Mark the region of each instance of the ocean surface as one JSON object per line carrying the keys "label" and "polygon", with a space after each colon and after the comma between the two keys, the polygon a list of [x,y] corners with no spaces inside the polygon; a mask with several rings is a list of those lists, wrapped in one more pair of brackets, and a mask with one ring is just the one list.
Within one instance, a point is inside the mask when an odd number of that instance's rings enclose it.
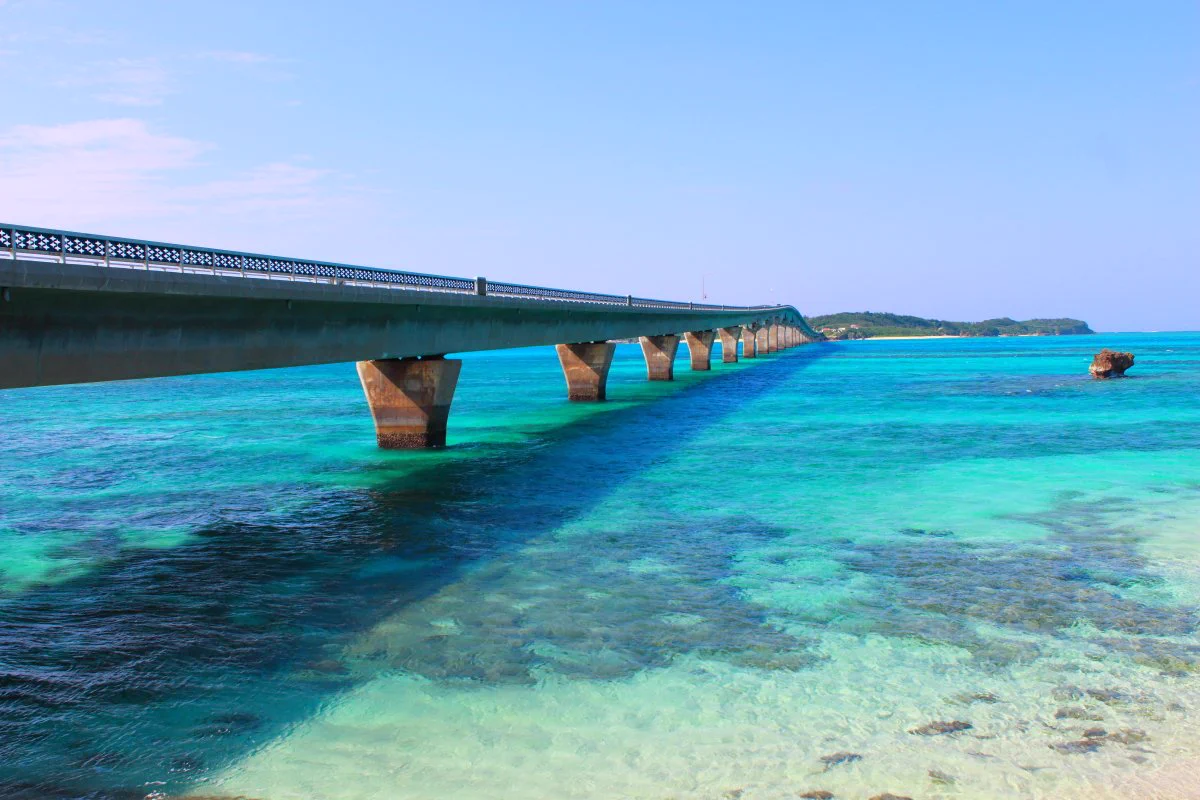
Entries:
{"label": "ocean surface", "polygon": [[[352,365],[0,392],[0,798],[246,797],[267,800],[434,798],[795,798],[816,790],[859,799],[887,792],[914,798],[1187,798],[1200,792],[1200,333],[1080,337],[827,343],[692,374],[682,347],[674,384],[647,383],[638,346],[619,345],[605,404],[569,404],[554,352],[547,348],[466,355],[444,452],[381,453]],[[1127,380],[1091,381],[1085,369],[1101,345],[1137,353]]]}

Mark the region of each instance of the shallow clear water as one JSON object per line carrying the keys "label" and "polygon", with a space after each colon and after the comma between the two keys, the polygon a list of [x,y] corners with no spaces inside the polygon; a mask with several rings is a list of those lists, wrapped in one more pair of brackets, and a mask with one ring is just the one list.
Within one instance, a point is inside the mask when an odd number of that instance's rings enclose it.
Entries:
{"label": "shallow clear water", "polygon": [[[446,452],[380,453],[352,365],[0,392],[0,797],[127,797],[150,794],[270,798],[777,798],[823,789],[841,797],[1191,797],[1200,759],[1200,525],[1200,334],[1144,334],[1028,339],[867,342],[815,345],[697,375],[680,359],[675,384],[647,384],[637,346],[619,345],[605,405],[569,404],[550,348],[465,356]],[[1126,381],[1091,382],[1085,368],[1100,345],[1135,351],[1138,362]]]}

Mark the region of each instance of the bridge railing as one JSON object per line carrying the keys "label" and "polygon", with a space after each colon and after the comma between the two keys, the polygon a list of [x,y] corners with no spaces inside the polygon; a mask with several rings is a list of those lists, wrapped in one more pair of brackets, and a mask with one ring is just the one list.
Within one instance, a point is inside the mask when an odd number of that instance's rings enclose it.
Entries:
{"label": "bridge railing", "polygon": [[0,257],[45,259],[66,263],[87,263],[109,267],[210,273],[216,275],[329,283],[337,285],[365,285],[396,289],[514,297],[558,301],[664,309],[713,310],[759,310],[770,306],[731,306],[660,300],[490,281],[306,260],[291,259],[244,252],[189,247],[182,245],[39,228],[0,225]]}

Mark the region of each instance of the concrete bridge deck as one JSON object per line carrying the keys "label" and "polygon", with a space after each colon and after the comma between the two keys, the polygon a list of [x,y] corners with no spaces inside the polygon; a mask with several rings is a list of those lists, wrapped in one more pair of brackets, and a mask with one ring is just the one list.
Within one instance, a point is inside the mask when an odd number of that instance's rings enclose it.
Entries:
{"label": "concrete bridge deck", "polygon": [[691,351],[692,369],[708,369],[714,331],[720,332],[725,360],[736,360],[739,339],[748,357],[820,338],[793,306],[740,307],[655,300],[292,259],[24,227],[0,226],[0,389],[356,361],[383,446],[429,446],[441,442],[460,362],[443,358],[447,353],[557,344],[570,399],[603,400],[612,339],[641,338],[651,379],[671,379],[675,350],[682,333]]}

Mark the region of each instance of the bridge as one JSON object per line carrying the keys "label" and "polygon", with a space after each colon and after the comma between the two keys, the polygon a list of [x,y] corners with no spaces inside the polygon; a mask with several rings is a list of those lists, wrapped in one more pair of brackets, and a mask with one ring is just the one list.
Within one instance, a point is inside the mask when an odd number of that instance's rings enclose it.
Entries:
{"label": "bridge", "polygon": [[0,389],[355,361],[382,448],[403,449],[442,446],[461,360],[445,358],[451,353],[555,344],[571,401],[603,401],[616,339],[640,339],[649,380],[672,380],[676,353],[681,338],[689,349],[691,370],[710,370],[713,342],[719,337],[723,362],[737,362],[739,342],[746,359],[821,339],[793,306],[731,306],[657,300],[374,268],[0,224]]}

